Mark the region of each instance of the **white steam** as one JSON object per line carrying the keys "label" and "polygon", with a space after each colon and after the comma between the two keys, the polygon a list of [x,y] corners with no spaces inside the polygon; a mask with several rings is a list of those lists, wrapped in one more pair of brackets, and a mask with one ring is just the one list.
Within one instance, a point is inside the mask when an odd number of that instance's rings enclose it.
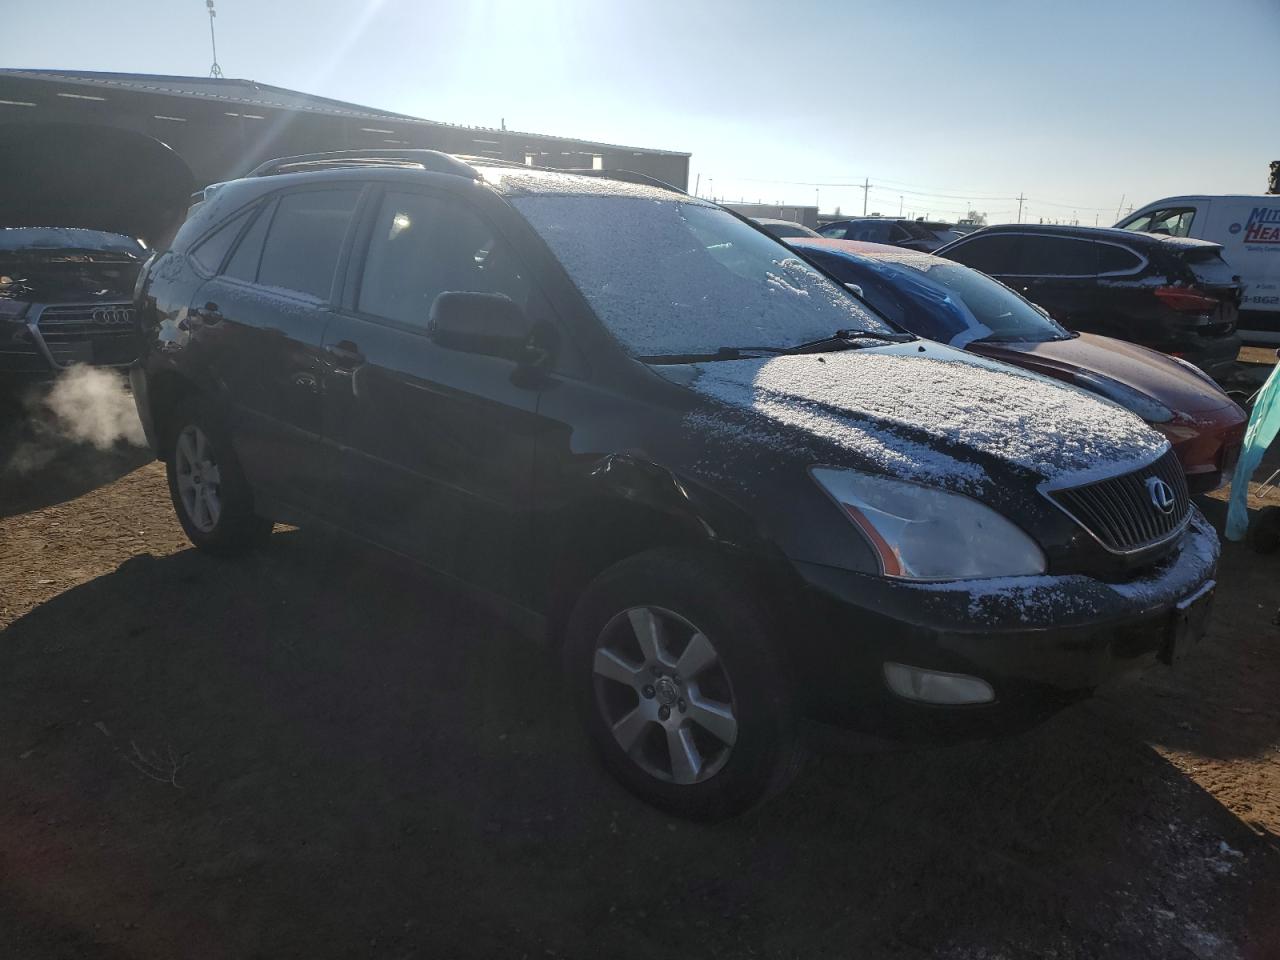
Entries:
{"label": "white steam", "polygon": [[68,440],[89,444],[99,450],[110,450],[119,440],[135,445],[144,445],[145,438],[132,396],[125,387],[125,377],[114,371],[77,364],[59,376],[43,403],[55,415],[57,432]]}

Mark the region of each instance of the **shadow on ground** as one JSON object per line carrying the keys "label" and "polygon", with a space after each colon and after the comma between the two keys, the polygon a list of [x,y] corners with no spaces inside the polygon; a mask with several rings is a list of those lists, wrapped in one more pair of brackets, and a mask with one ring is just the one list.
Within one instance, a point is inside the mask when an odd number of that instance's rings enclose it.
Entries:
{"label": "shadow on ground", "polygon": [[1277,955],[1276,851],[1140,741],[1119,712],[1085,705],[1018,739],[933,752],[818,758],[789,792],[753,814],[713,827],[674,822],[635,802],[600,772],[568,711],[552,657],[445,590],[358,547],[305,532],[278,533],[263,556],[222,564],[188,550],[163,559],[142,556],[39,607],[0,634],[0,898],[25,919],[0,929],[22,957],[692,957],[1196,957]]}

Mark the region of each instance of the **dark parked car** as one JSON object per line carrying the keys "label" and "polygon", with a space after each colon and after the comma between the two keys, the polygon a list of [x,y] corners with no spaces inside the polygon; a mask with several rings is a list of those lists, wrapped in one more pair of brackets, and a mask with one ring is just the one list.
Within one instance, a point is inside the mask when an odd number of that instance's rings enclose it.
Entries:
{"label": "dark parked car", "polygon": [[275,522],[324,523],[413,559],[500,604],[553,641],[565,664],[565,687],[546,696],[573,698],[608,770],[646,800],[682,815],[713,818],[744,809],[787,781],[801,716],[914,740],[973,736],[1032,723],[1120,673],[1180,656],[1203,632],[1218,552],[1216,536],[1192,505],[1169,444],[1134,416],[1076,390],[900,332],[783,245],[719,207],[665,187],[512,166],[473,165],[430,150],[285,159],[213,191],[145,271],[137,296],[150,344],[131,376],[140,416],[166,466],[177,516],[194,545],[227,555],[261,544]]}
{"label": "dark parked car", "polygon": [[124,367],[136,357],[140,339],[131,300],[139,269],[149,253],[141,239],[156,243],[167,238],[180,221],[193,185],[189,168],[171,149],[151,138],[127,130],[81,125],[49,123],[0,125],[0,386],[50,377],[73,363]]}
{"label": "dark parked car", "polygon": [[1219,380],[1231,372],[1241,345],[1236,323],[1243,286],[1223,259],[1221,245],[1178,237],[1143,234],[1110,228],[1028,225],[1003,225],[983,229],[939,249],[937,253],[995,277],[1044,308],[1066,328],[1131,341],[1187,360]]}
{"label": "dark parked car", "polygon": [[771,235],[780,239],[807,237],[815,238],[821,236],[818,232],[802,224],[791,221],[767,218],[752,218],[755,223]]}
{"label": "dark parked car", "polygon": [[943,242],[934,231],[921,222],[907,219],[869,217],[834,221],[822,226],[818,232],[822,237],[888,244],[922,252],[930,252],[942,246]]}
{"label": "dark parked car", "polygon": [[1210,491],[1228,479],[1242,443],[1247,417],[1242,409],[1204,373],[1188,363],[1132,343],[1096,335],[1069,332],[1017,293],[985,274],[943,258],[884,245],[820,239],[796,239],[789,243],[842,282],[857,284],[864,299],[891,320],[918,335],[1060,379],[1119,403],[1165,434],[1182,464],[1192,493]]}

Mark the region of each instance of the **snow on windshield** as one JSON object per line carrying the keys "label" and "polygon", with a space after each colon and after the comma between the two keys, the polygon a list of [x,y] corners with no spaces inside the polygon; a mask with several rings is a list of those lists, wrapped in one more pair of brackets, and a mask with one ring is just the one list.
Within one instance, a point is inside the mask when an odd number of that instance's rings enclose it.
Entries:
{"label": "snow on windshield", "polygon": [[840,329],[892,332],[852,296],[796,257],[788,248],[714,206],[694,199],[629,195],[546,194],[512,195],[512,202],[543,237],[607,328],[635,357],[710,354],[723,347],[787,347],[830,336]]}

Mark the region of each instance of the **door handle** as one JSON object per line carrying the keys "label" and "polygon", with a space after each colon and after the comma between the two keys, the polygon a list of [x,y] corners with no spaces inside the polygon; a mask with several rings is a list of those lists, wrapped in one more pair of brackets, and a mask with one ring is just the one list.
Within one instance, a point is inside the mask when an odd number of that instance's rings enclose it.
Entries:
{"label": "door handle", "polygon": [[334,360],[336,365],[342,367],[355,367],[364,363],[366,358],[355,343],[346,339],[335,344],[325,345],[325,352]]}
{"label": "door handle", "polygon": [[221,322],[224,318],[219,309],[217,304],[213,302],[207,302],[203,307],[194,309],[190,312],[198,320],[205,325],[212,326]]}

